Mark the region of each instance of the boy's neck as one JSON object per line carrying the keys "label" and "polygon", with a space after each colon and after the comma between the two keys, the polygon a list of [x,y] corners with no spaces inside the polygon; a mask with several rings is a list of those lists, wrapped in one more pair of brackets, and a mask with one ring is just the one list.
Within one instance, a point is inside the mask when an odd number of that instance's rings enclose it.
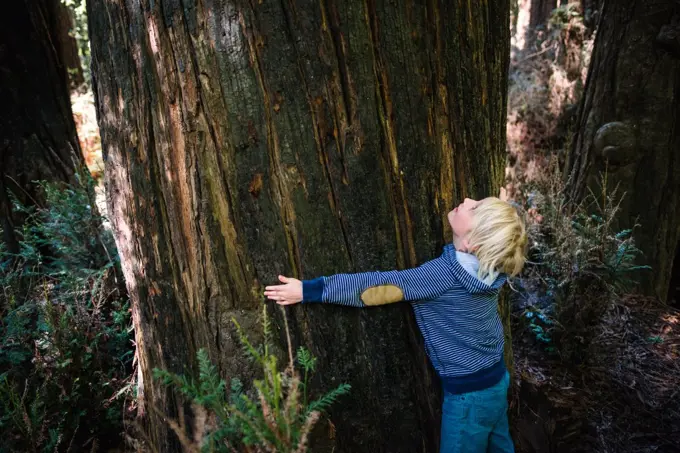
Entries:
{"label": "boy's neck", "polygon": [[454,235],[453,240],[453,244],[455,249],[460,252],[469,253],[466,249],[466,247],[464,246],[462,238],[457,237],[459,236]]}

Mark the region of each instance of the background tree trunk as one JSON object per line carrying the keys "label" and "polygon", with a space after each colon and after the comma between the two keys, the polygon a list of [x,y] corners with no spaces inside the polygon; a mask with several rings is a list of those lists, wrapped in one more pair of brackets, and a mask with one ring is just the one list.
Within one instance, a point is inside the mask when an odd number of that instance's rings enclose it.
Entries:
{"label": "background tree trunk", "polygon": [[59,1],[58,15],[56,19],[58,36],[55,45],[57,44],[61,62],[66,68],[71,90],[80,87],[85,81],[80,58],[78,52],[78,43],[75,37],[73,36],[74,20],[72,13],[69,7]]}
{"label": "background tree trunk", "polygon": [[0,113],[0,226],[3,232],[3,239],[9,250],[14,252],[18,251],[17,240],[14,236],[14,227],[20,220],[13,211],[10,196],[10,192],[26,205],[41,204],[43,200],[40,192],[32,182],[36,180],[75,182],[76,169],[83,163],[71,109],[66,69],[57,48],[59,30],[57,20],[60,5],[59,0],[21,0],[13,3],[0,18],[0,99],[4,100]]}
{"label": "background tree trunk", "polygon": [[522,54],[526,51],[531,53],[535,52],[536,37],[536,30],[538,26],[547,27],[548,21],[552,12],[557,6],[557,0],[517,0],[512,11],[512,35],[513,59],[516,53]]}
{"label": "background tree trunk", "polygon": [[532,32],[539,26],[546,26],[553,10],[558,6],[558,2],[555,0],[530,0],[531,5],[530,8],[529,31]]}
{"label": "background tree trunk", "polygon": [[[279,273],[308,278],[332,273],[409,267],[437,256],[450,236],[444,214],[463,198],[497,194],[504,177],[507,64],[509,49],[509,1],[493,0],[484,4],[429,2],[334,1],[128,1],[92,0],[88,12],[92,42],[93,78],[105,161],[110,213],[133,305],[143,401],[173,417],[178,401],[151,380],[153,367],[186,373],[200,347],[207,347],[225,377],[247,374],[230,320],[232,316],[248,329],[255,330],[264,285],[274,283]],[[287,310],[296,343],[305,344],[320,358],[315,387],[327,389],[348,381],[353,389],[330,413],[336,429],[325,447],[316,442],[314,452],[437,451],[439,425],[439,385],[429,365],[409,305],[366,311],[317,305]],[[161,452],[172,448],[163,420],[148,412],[151,437]]]}
{"label": "background tree trunk", "polygon": [[635,234],[638,245],[646,255],[642,260],[653,267],[652,271],[638,274],[645,292],[666,300],[680,229],[680,73],[680,5],[673,0],[650,2],[628,0],[619,2],[605,2],[595,45],[572,151],[565,164],[565,174],[567,178],[567,194],[574,200],[581,200],[589,187],[599,194],[599,175],[606,171],[608,191],[620,184],[620,192],[627,192],[621,206],[618,229],[630,228],[637,222],[642,226]]}

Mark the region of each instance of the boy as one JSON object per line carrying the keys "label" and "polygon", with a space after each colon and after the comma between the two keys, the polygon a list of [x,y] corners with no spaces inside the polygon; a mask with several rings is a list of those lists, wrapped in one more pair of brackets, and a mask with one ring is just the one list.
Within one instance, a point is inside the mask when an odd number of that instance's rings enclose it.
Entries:
{"label": "boy", "polygon": [[499,291],[509,275],[517,275],[524,266],[527,240],[525,224],[517,210],[508,203],[492,197],[479,201],[467,199],[447,215],[453,234],[453,244],[446,245],[441,256],[416,268],[399,271],[340,274],[305,281],[279,276],[282,285],[267,286],[264,295],[282,305],[319,302],[364,307],[407,301],[412,303],[416,319],[424,339],[428,355],[442,382],[444,393],[440,453],[458,453],[513,452],[514,448],[509,433],[507,413],[507,391],[510,379],[503,360],[504,337],[502,324],[497,309]]}

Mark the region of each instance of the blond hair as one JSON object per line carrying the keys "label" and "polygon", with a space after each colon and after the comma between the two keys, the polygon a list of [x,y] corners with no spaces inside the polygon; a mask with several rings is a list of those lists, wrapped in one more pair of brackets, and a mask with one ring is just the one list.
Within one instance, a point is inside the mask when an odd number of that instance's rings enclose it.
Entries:
{"label": "blond hair", "polygon": [[525,222],[523,217],[515,207],[509,203],[494,197],[489,197],[479,202],[472,212],[472,228],[468,237],[468,241],[480,263],[478,277],[489,285],[501,272],[514,276],[520,273],[526,260],[527,235]]}

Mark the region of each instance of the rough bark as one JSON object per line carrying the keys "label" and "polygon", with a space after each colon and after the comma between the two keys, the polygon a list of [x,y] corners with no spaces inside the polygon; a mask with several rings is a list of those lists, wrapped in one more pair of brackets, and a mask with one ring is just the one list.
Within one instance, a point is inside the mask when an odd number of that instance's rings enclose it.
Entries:
{"label": "rough bark", "polygon": [[10,199],[10,192],[26,205],[43,203],[42,194],[32,182],[38,180],[75,182],[76,168],[83,163],[71,110],[67,74],[59,53],[55,47],[58,36],[57,14],[60,6],[59,0],[22,0],[12,3],[0,18],[0,99],[4,100],[0,113],[0,227],[3,232],[3,239],[9,250],[16,252],[18,248],[17,240],[14,236],[14,228],[20,220],[13,211]]}
{"label": "rough bark", "polygon": [[[263,289],[280,273],[306,278],[332,273],[409,267],[436,256],[449,235],[444,214],[461,199],[498,193],[504,175],[507,65],[509,49],[509,1],[493,0],[487,3],[339,1],[126,1],[92,0],[88,6],[92,44],[93,76],[105,161],[110,213],[133,305],[143,401],[172,416],[178,402],[150,378],[154,366],[187,373],[199,347],[207,347],[225,377],[246,372],[230,321],[232,316],[253,330]],[[360,310],[316,305],[287,310],[295,342],[307,345],[320,360],[315,387],[327,389],[348,381],[353,391],[331,410],[335,436],[313,451],[437,451],[439,425],[439,391],[408,304],[381,309]],[[173,448],[162,420],[148,411],[151,439],[163,452]]]}
{"label": "rough bark", "polygon": [[618,185],[626,194],[621,205],[617,228],[630,228],[637,223],[642,226],[635,234],[638,245],[646,255],[641,260],[652,266],[653,271],[638,274],[645,292],[666,300],[680,229],[680,107],[680,6],[673,0],[648,2],[628,0],[619,2],[605,2],[586,84],[586,91],[580,107],[578,126],[573,148],[565,164],[568,197],[576,201],[581,200],[589,187],[599,193],[600,174],[606,172],[608,192]]}

